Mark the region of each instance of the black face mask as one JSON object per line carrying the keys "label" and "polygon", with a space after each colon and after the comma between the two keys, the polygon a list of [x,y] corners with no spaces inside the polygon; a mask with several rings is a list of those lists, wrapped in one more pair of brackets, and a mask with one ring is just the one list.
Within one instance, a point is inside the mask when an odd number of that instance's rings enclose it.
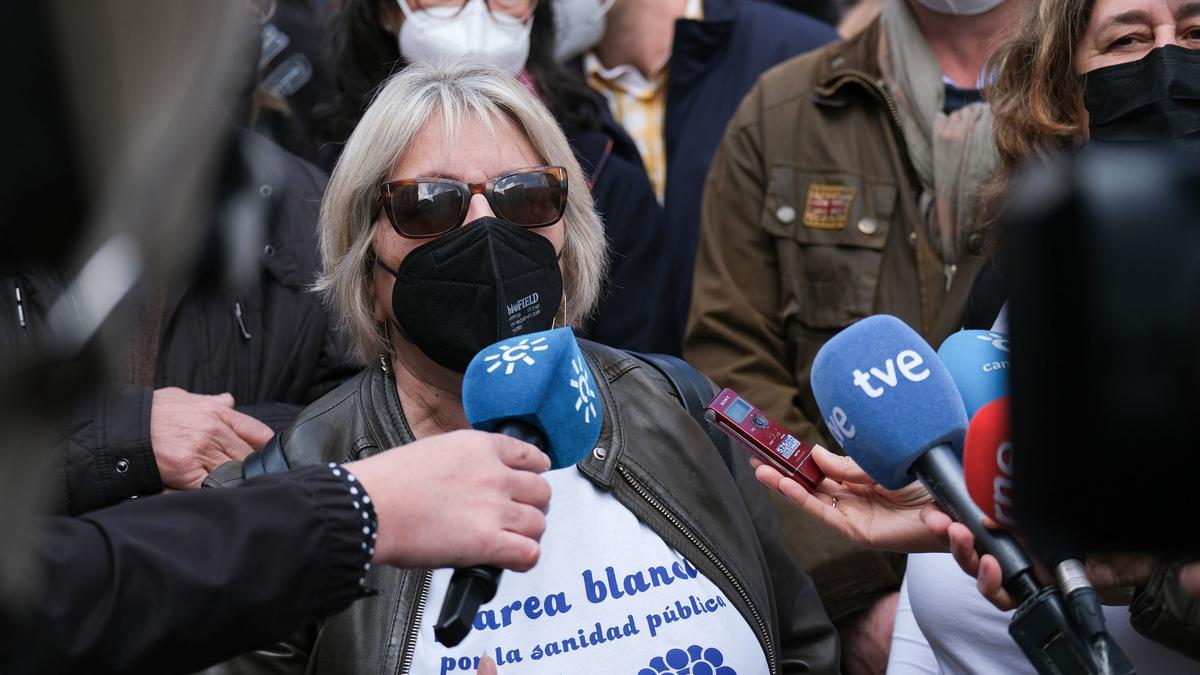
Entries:
{"label": "black face mask", "polygon": [[1173,140],[1188,145],[1200,145],[1200,51],[1169,45],[1151,51],[1141,60],[1097,69],[1084,74],[1084,103],[1089,115],[1090,140],[1103,141],[1153,141]]}
{"label": "black face mask", "polygon": [[396,272],[376,262],[396,277],[392,298],[393,313],[405,336],[434,361],[454,371],[464,372],[471,359],[483,348],[508,337],[550,329],[562,299],[563,283],[554,247],[544,236],[487,216],[471,222],[410,252]]}

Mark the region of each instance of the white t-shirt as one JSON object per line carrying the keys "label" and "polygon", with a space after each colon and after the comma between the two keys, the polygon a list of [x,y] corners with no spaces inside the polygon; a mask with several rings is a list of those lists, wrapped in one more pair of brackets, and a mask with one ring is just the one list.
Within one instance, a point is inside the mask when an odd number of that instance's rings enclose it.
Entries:
{"label": "white t-shirt", "polygon": [[[1008,633],[1007,627],[1013,612],[1002,612],[990,604],[977,590],[976,580],[962,571],[948,553],[909,555],[897,613],[887,675],[908,675],[916,673],[974,674],[989,675],[994,673],[1034,675],[1035,671]],[[1143,637],[1132,628],[1127,607],[1104,607],[1107,630],[1133,664],[1138,673],[1183,675],[1200,672],[1200,663]]]}
{"label": "white t-shirt", "polygon": [[498,662],[498,673],[602,673],[614,675],[661,675],[688,672],[694,675],[754,675],[767,672],[767,660],[754,631],[722,591],[610,495],[596,488],[572,466],[543,474],[553,489],[539,563],[528,573],[503,572],[495,599],[482,607],[468,636],[456,648],[448,649],[434,640],[433,628],[453,570],[434,571],[414,653],[414,674],[476,673],[479,656],[486,653]]}

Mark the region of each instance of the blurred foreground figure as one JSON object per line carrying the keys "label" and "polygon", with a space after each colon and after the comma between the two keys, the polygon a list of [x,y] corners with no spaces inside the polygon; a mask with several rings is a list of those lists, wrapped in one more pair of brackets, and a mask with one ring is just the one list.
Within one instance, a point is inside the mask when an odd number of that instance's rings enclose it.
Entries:
{"label": "blurred foreground figure", "polygon": [[[136,239],[117,272],[135,275],[140,263],[148,279],[114,307],[128,329],[105,336],[104,385],[74,405],[57,444],[63,484],[52,499],[52,511],[77,514],[135,496],[195,488],[214,466],[259,448],[305,405],[353,372],[318,299],[306,290],[317,272],[316,212],[326,179],[317,169],[255,134],[208,136],[210,148],[191,148],[211,129],[241,121],[248,96],[228,97],[253,87],[253,37],[230,38],[225,98],[203,98],[192,91],[200,75],[187,70],[220,66],[206,54],[178,56],[180,70],[166,78],[143,58],[171,28],[169,9],[128,20],[145,31],[135,39],[119,34],[128,27],[125,18],[111,30],[72,35],[77,20],[103,26],[108,9],[89,7],[68,10],[59,29],[63,68],[85,84],[60,109],[89,110],[80,135],[83,166],[96,175],[98,191],[124,182],[120,199],[131,212],[115,216],[112,226],[128,230]],[[49,318],[57,302],[64,319],[87,309],[76,295],[105,289],[70,287],[75,255],[83,255],[88,243],[75,236],[56,240],[63,261],[14,260],[0,269],[0,346],[6,354],[29,356],[62,338]],[[210,173],[196,176],[218,192],[198,193],[190,204],[178,198],[191,172],[201,170],[207,152]],[[87,180],[63,182],[60,191],[87,194]],[[167,128],[152,117],[159,112],[174,115],[180,127]],[[160,253],[166,245],[196,254],[175,259]],[[140,162],[155,166],[142,177],[126,174]],[[112,157],[113,164],[86,165],[94,145],[101,163]],[[207,39],[190,26],[185,32],[199,45]],[[172,208],[189,220],[171,223]],[[165,136],[140,147],[154,131]]]}
{"label": "blurred foreground figure", "polygon": [[[108,407],[90,403],[114,373],[152,371],[153,359],[141,360],[127,329],[146,315],[120,307],[132,295],[161,298],[189,285],[196,268],[236,289],[258,280],[259,255],[273,255],[255,234],[262,229],[271,185],[260,182],[256,164],[279,153],[233,136],[245,60],[238,49],[250,27],[241,2],[125,1],[115,2],[5,5],[0,11],[6,81],[23,95],[0,113],[17,156],[0,187],[0,263],[6,278],[48,280],[7,287],[15,303],[7,307],[21,337],[0,362],[0,524],[0,672],[185,673],[280,637],[365,595],[364,578],[372,563],[412,567],[464,563],[527,569],[538,558],[537,530],[514,536],[493,515],[513,506],[512,482],[531,483],[550,464],[534,447],[494,435],[466,432],[425,439],[412,448],[342,465],[328,464],[251,482],[236,490],[148,497],[91,512],[81,518],[43,517],[76,461],[95,473],[98,503],[133,494],[135,460],[115,453],[107,417],[78,438],[97,442],[95,456],[60,452],[64,425],[78,406]],[[212,414],[236,435],[271,436],[233,414],[232,402],[216,396],[190,402],[176,396],[182,415]],[[297,347],[307,339],[297,330],[264,354],[281,374],[314,355]],[[248,296],[237,296],[227,327],[252,344],[258,330]],[[255,366],[252,360],[207,361],[203,353],[186,365],[215,379]],[[210,323],[200,317],[178,331],[203,344]],[[548,485],[522,502],[523,506],[546,509]],[[150,416],[153,397],[144,390],[139,413]],[[473,495],[460,506],[448,496],[457,489]],[[38,297],[42,288],[55,288],[58,297]],[[293,260],[280,273],[299,273]],[[167,438],[188,435],[177,427]]]}

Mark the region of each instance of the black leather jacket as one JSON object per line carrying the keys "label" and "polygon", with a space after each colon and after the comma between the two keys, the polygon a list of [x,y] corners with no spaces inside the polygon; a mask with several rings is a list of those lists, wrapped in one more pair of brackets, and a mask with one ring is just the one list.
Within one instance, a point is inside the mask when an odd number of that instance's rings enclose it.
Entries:
{"label": "black leather jacket", "polygon": [[[335,332],[318,296],[307,289],[320,268],[316,222],[327,178],[315,167],[256,134],[242,132],[243,153],[263,158],[266,169],[256,176],[260,194],[280,196],[279,207],[269,221],[265,244],[258,256],[259,272],[236,286],[202,282],[163,289],[162,319],[153,386],[106,384],[83,398],[63,423],[56,448],[55,484],[46,511],[76,515],[136,496],[160,493],[163,488],[151,444],[150,425],[154,389],[176,386],[194,394],[232,393],[240,410],[276,429],[286,429],[302,409],[353,375],[358,368]],[[60,269],[0,268],[0,356],[16,359],[34,358],[40,348],[53,340],[46,316],[68,286],[68,276]]]}
{"label": "black leather jacket", "polygon": [[[625,506],[720,587],[757,634],[772,673],[835,673],[839,669],[838,639],[811,582],[782,546],[772,506],[744,460],[733,461],[732,475],[706,434],[673,395],[667,381],[639,360],[622,351],[584,342],[583,348],[596,380],[605,411],[603,430],[594,450],[576,466],[582,474]],[[246,655],[208,671],[213,674],[254,673],[408,673],[420,618],[427,609],[428,570],[372,569],[366,584],[381,591],[380,596],[359,601],[346,611],[270,649]],[[350,461],[413,441],[413,435],[405,419],[391,374],[382,364],[366,370],[307,408],[281,441],[290,465],[330,461]],[[214,472],[210,485],[240,481],[241,467],[231,462]]]}

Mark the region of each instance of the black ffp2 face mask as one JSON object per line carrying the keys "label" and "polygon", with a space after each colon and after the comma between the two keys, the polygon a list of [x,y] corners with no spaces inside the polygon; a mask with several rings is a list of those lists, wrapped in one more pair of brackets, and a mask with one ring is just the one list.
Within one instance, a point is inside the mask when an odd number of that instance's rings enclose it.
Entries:
{"label": "black ffp2 face mask", "polygon": [[1084,75],[1084,103],[1089,115],[1089,132],[1091,141],[1173,141],[1191,146],[1200,145],[1200,51],[1169,45],[1151,51],[1140,60],[1097,69]]}
{"label": "black ffp2 face mask", "polygon": [[395,317],[406,338],[434,361],[454,371],[464,372],[471,359],[483,348],[508,337],[551,329],[562,298],[563,282],[554,247],[544,236],[487,216],[471,222],[410,252],[395,272],[378,263],[396,277],[391,300]]}

